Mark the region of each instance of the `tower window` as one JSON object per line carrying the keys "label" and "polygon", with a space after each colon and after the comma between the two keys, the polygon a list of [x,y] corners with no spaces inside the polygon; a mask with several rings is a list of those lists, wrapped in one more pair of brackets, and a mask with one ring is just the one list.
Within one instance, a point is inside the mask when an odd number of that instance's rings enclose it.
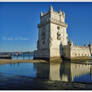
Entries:
{"label": "tower window", "polygon": [[60,26],[57,26],[58,31],[60,28]]}
{"label": "tower window", "polygon": [[74,55],[77,56],[77,54]]}

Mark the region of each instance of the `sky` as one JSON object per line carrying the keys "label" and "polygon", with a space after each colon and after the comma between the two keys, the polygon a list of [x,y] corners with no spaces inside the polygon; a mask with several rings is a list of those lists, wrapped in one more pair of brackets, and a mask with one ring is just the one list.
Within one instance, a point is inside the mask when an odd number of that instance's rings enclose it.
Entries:
{"label": "sky", "polygon": [[92,44],[92,37],[91,39],[92,31],[92,3],[82,2],[77,3],[69,2],[0,2],[0,51],[30,51],[35,50],[37,46],[38,32],[37,24],[41,23],[40,22],[40,12],[46,13],[49,9],[49,6],[52,5],[55,11],[61,10],[61,11],[65,12],[65,20],[66,24],[68,24],[67,32],[68,34],[68,38],[72,40],[73,41],[75,45],[81,45],[88,44],[90,41]]}

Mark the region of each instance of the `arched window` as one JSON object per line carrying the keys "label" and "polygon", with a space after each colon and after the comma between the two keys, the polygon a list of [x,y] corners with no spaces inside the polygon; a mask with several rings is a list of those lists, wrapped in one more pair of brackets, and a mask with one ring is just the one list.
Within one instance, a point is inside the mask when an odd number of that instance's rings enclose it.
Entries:
{"label": "arched window", "polygon": [[80,57],[80,54],[79,55]]}
{"label": "arched window", "polygon": [[77,56],[76,52],[75,55],[76,56]]}

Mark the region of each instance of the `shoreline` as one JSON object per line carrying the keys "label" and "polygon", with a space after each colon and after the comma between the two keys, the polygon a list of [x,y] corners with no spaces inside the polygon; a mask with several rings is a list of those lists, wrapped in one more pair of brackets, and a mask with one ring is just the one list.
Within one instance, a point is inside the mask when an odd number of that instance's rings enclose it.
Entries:
{"label": "shoreline", "polygon": [[19,60],[7,59],[0,59],[0,65],[5,64],[18,63],[49,63],[45,60]]}
{"label": "shoreline", "polygon": [[26,60],[22,60],[16,59],[17,60],[11,59],[0,59],[0,65],[7,64],[20,63],[54,63],[55,64],[65,62],[65,63],[69,63],[82,64],[92,64],[92,62],[88,62],[91,61],[92,61],[92,59],[86,60],[76,60],[70,61],[72,60],[68,61],[70,60],[58,60],[52,61],[44,60],[38,59],[40,60],[33,60],[35,59],[31,60],[33,59],[28,60],[24,59]]}

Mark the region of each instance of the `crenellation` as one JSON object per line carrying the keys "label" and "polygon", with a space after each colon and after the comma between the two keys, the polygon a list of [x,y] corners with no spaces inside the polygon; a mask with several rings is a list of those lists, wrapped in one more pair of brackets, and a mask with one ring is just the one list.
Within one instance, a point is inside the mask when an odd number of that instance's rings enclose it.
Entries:
{"label": "crenellation", "polygon": [[40,17],[44,16],[43,15],[42,11],[41,13],[40,11]]}

